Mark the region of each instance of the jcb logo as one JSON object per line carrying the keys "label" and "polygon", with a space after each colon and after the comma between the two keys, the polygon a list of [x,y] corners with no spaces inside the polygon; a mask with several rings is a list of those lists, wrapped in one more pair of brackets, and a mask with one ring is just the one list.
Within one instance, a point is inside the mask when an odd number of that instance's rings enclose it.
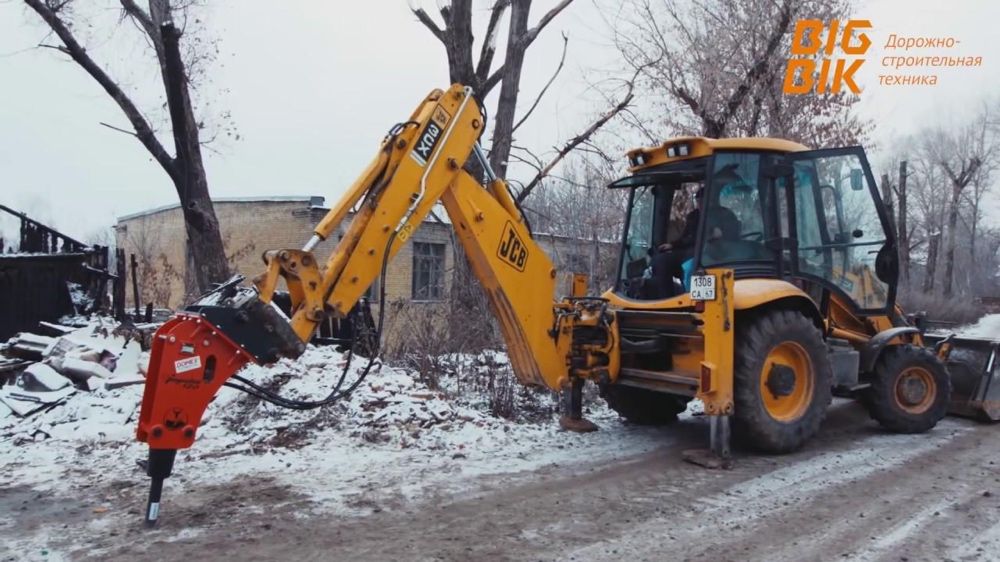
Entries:
{"label": "jcb logo", "polygon": [[517,234],[515,229],[511,222],[507,222],[500,243],[498,251],[498,255],[504,262],[518,270],[523,272],[528,256],[527,249]]}
{"label": "jcb logo", "polygon": [[[783,88],[784,94],[805,94],[814,91],[818,93],[839,93],[845,84],[853,94],[859,94],[860,90],[854,80],[854,73],[865,63],[865,58],[832,58],[839,39],[840,50],[846,55],[863,55],[871,45],[871,41],[865,33],[859,33],[855,44],[854,31],[860,29],[872,28],[870,20],[849,20],[840,33],[840,20],[832,20],[827,27],[822,20],[807,20],[796,21],[791,48],[791,56],[788,60]],[[825,41],[821,40],[821,35],[824,29],[828,29]],[[819,62],[819,74],[814,76]],[[821,53],[826,57],[815,57]]]}

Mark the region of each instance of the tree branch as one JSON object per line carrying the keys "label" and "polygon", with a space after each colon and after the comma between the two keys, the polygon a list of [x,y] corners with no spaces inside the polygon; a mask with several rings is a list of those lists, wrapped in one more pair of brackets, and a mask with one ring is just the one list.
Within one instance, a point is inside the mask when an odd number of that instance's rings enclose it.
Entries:
{"label": "tree branch", "polygon": [[506,65],[501,65],[496,71],[487,78],[482,87],[482,91],[479,95],[483,97],[497,85],[501,80],[506,67]]}
{"label": "tree branch", "polygon": [[534,27],[529,30],[521,39],[524,48],[527,48],[537,37],[542,30],[562,11],[571,4],[573,0],[563,0],[545,14]]}
{"label": "tree branch", "polygon": [[520,120],[516,122],[512,129],[512,134],[520,127],[536,108],[544,95],[561,71],[564,65],[567,52],[568,42],[568,37],[564,32],[562,35],[564,43],[561,57],[556,70],[541,90],[533,103]]}
{"label": "tree branch", "polygon": [[[504,13],[510,5],[510,0],[496,0],[491,10],[490,18],[484,38],[476,68],[475,73],[479,81],[484,84],[487,79],[496,50],[496,41],[499,23]],[[485,96],[485,92],[480,95]]]}
{"label": "tree branch", "polygon": [[165,151],[146,120],[133,102],[124,92],[92,59],[53,9],[50,9],[44,0],[24,0],[26,4],[36,12],[56,34],[64,44],[68,55],[100,84],[101,86],[120,107],[134,128],[136,137],[172,178],[176,172],[175,160]]}
{"label": "tree branch", "polygon": [[123,133],[134,137],[137,136],[135,132],[126,130],[109,124],[104,122],[99,122],[99,124],[115,131]]}
{"label": "tree branch", "polygon": [[64,46],[58,45],[52,45],[41,43],[37,45],[40,48],[47,48],[56,50],[64,54],[69,55],[69,51]]}
{"label": "tree branch", "polygon": [[119,0],[125,13],[125,14],[133,18],[142,28],[150,38],[154,38],[158,36],[158,31],[149,15],[132,0]]}
{"label": "tree branch", "polygon": [[429,29],[436,38],[443,43],[445,42],[444,32],[433,20],[426,11],[419,7],[411,7],[411,10],[422,24]]}
{"label": "tree branch", "polygon": [[780,44],[791,21],[792,11],[790,0],[784,0],[778,22],[769,38],[764,51],[759,58],[747,72],[742,81],[727,102],[725,112],[718,120],[720,125],[725,126],[742,104],[756,79],[765,74],[769,68],[771,59]]}
{"label": "tree branch", "polygon": [[634,97],[634,82],[629,85],[628,91],[622,101],[601,116],[585,130],[571,139],[560,149],[556,155],[525,187],[516,198],[518,203],[522,203],[559,162],[575,148],[586,141],[610,120],[628,107]]}

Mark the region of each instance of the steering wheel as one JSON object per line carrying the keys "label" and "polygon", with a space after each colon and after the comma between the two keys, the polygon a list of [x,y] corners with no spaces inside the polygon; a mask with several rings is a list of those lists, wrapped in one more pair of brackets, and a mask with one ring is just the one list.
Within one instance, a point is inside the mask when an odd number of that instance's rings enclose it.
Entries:
{"label": "steering wheel", "polygon": [[757,242],[763,241],[764,236],[762,232],[758,231],[753,231],[755,232],[750,232],[744,233],[740,235],[740,239],[748,239],[752,237],[755,239],[752,241],[759,241]]}

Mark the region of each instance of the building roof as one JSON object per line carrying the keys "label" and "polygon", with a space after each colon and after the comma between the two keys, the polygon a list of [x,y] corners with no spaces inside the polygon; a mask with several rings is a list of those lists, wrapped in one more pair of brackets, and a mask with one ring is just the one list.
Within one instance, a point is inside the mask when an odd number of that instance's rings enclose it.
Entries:
{"label": "building roof", "polygon": [[[249,197],[226,197],[212,198],[213,203],[245,203],[268,202],[301,202],[310,204],[310,206],[323,208],[325,203],[325,198],[322,196],[303,196],[271,196]],[[170,210],[181,207],[179,203],[170,204],[156,207],[142,211],[121,216],[117,218],[117,222],[121,222],[155,214],[161,212]]]}
{"label": "building roof", "polygon": [[[321,196],[260,196],[258,197],[221,197],[212,199],[214,204],[225,203],[255,203],[278,202],[300,202],[308,204],[310,208],[326,212],[330,209],[325,204],[325,198]],[[118,223],[139,218],[174,209],[180,208],[180,203],[173,203],[121,216],[116,219]],[[452,224],[450,218],[442,204],[438,202],[432,208],[430,212],[424,220],[424,224],[433,223],[448,225]]]}

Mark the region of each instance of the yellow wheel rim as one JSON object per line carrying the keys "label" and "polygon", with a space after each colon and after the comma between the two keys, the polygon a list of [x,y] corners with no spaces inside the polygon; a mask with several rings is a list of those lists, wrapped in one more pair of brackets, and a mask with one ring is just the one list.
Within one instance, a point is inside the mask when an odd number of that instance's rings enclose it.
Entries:
{"label": "yellow wheel rim", "polygon": [[814,391],[811,361],[805,349],[797,342],[787,341],[779,344],[770,351],[761,370],[760,383],[760,393],[765,409],[773,419],[784,422],[794,421],[803,416],[811,403]]}
{"label": "yellow wheel rim", "polygon": [[931,372],[922,367],[910,367],[903,370],[896,379],[894,398],[898,407],[910,414],[921,414],[927,411],[933,403],[936,396],[936,385]]}

